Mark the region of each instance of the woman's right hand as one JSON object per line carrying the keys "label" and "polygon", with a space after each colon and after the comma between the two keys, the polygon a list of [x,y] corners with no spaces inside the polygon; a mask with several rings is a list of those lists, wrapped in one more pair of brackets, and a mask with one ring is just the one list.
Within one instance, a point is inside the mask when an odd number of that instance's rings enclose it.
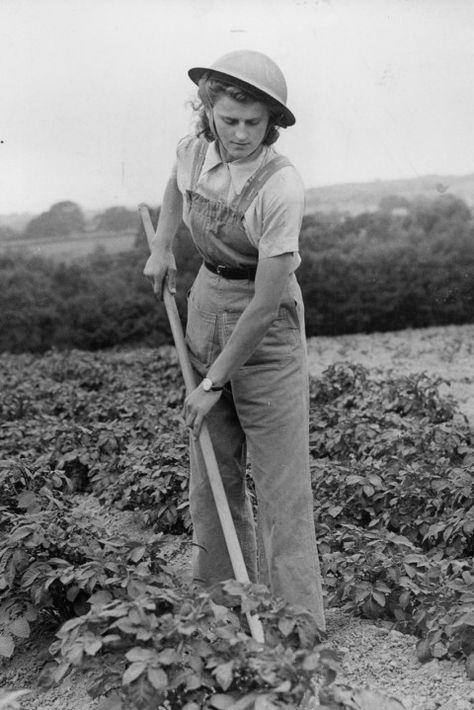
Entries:
{"label": "woman's right hand", "polygon": [[176,263],[172,251],[168,250],[157,249],[152,252],[145,265],[143,274],[153,280],[153,289],[158,299],[163,300],[163,291],[166,284],[169,290],[172,294],[176,293]]}

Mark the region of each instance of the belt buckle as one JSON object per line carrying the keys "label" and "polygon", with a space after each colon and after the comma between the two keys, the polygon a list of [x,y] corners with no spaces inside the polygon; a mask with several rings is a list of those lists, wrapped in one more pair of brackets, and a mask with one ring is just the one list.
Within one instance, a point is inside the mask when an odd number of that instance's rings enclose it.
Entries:
{"label": "belt buckle", "polygon": [[224,265],[219,264],[219,265],[216,266],[216,273],[221,276],[225,276],[225,273],[227,269],[228,268]]}

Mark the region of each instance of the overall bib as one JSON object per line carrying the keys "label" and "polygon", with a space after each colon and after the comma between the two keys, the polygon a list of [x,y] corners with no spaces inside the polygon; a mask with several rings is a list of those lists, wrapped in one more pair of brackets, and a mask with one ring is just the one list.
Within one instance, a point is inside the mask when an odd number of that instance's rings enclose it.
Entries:
{"label": "overall bib", "polygon": [[[206,417],[219,468],[250,579],[267,584],[273,594],[311,611],[321,630],[325,629],[322,588],[313,517],[313,499],[310,479],[308,433],[308,378],[302,296],[295,274],[288,277],[277,317],[245,364],[232,377],[217,403]],[[288,162],[281,155],[259,168],[230,205],[208,199],[195,191],[207,147],[203,144],[194,161],[190,187],[185,196],[188,221],[193,239],[204,260],[213,264],[237,268],[256,267],[259,254],[244,232],[243,215],[268,177]],[[203,264],[189,293],[186,340],[192,364],[199,375],[204,376],[225,345],[240,316],[254,296],[254,280],[229,279],[212,272]],[[234,576],[204,464],[197,448],[191,443],[190,509],[197,552],[193,564],[194,579],[209,586]],[[247,454],[249,459],[258,503],[258,554],[256,528],[246,484]]]}

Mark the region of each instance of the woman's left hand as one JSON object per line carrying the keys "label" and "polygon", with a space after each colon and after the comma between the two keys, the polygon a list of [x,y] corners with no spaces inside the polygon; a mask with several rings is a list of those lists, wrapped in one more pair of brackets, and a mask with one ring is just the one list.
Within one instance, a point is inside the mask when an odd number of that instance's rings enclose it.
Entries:
{"label": "woman's left hand", "polygon": [[191,432],[194,439],[198,438],[204,418],[220,398],[222,391],[204,391],[200,384],[187,396],[184,403],[183,414],[186,426]]}

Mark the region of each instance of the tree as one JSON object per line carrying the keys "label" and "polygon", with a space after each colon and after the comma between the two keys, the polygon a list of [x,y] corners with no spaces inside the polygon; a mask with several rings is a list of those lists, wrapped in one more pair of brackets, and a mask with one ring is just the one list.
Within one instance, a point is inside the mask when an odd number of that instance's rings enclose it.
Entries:
{"label": "tree", "polygon": [[5,241],[13,239],[17,236],[17,232],[9,226],[0,224],[0,241]]}
{"label": "tree", "polygon": [[95,230],[114,231],[119,231],[137,228],[139,224],[139,219],[136,211],[129,210],[121,206],[116,206],[110,208],[99,214],[94,219],[94,226]]}
{"label": "tree", "polygon": [[434,232],[446,234],[467,227],[471,223],[472,215],[468,206],[462,199],[450,194],[444,194],[434,200],[420,199],[414,203],[412,211],[412,217],[415,223],[421,227],[427,235]]}
{"label": "tree", "polygon": [[70,201],[63,201],[53,205],[48,212],[45,212],[34,218],[28,223],[24,234],[28,237],[61,236],[84,231],[85,221],[81,208],[75,203]]}

